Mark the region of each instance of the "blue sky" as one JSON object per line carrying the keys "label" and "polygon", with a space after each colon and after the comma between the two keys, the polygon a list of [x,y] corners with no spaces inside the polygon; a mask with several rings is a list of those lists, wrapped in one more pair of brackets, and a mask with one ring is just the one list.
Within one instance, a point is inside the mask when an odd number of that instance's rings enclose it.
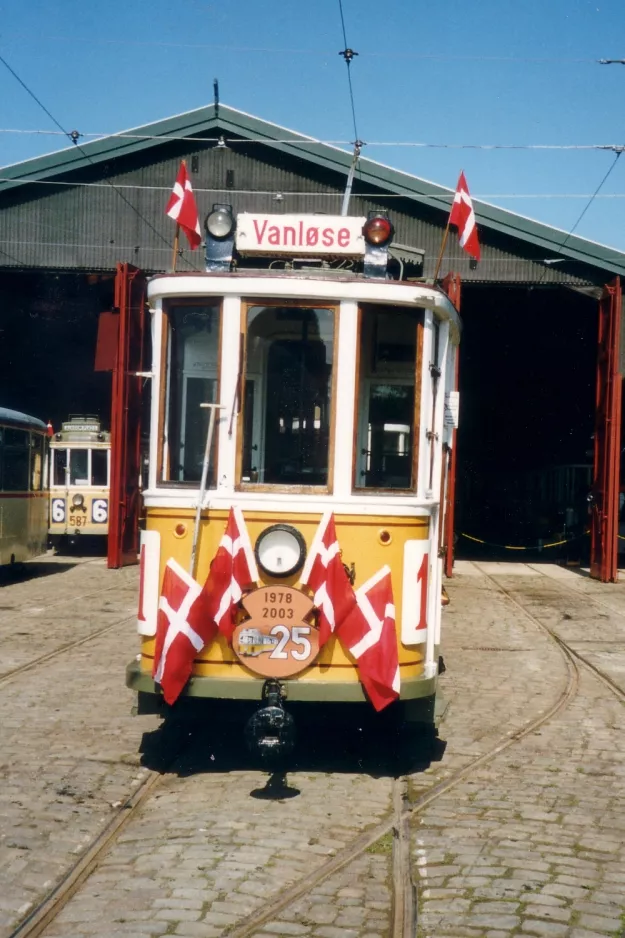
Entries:
{"label": "blue sky", "polygon": [[[348,45],[359,53],[352,66],[358,135],[367,143],[363,155],[452,188],[462,168],[474,196],[569,231],[614,160],[614,153],[592,150],[464,150],[382,146],[375,144],[401,141],[437,144],[625,144],[625,66],[595,64],[599,58],[625,58],[625,3],[621,0],[429,0],[342,0]],[[179,0],[174,4],[157,0],[100,3],[0,0],[0,52],[63,126],[83,132],[112,133],[211,103],[213,78],[218,76],[222,103],[324,140],[354,140],[345,64],[337,52],[344,47],[338,0],[264,0]],[[575,232],[625,251],[625,154],[623,155]],[[55,130],[49,119],[0,63],[0,130]],[[62,147],[61,137],[1,132],[0,165],[6,165]]]}

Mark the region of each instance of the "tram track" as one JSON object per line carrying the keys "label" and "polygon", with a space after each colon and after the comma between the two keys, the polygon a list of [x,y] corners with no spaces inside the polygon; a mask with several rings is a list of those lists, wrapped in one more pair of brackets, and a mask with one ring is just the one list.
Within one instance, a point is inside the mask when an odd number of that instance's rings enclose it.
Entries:
{"label": "tram track", "polygon": [[152,772],[120,807],[115,815],[48,895],[42,900],[10,934],[7,938],[36,938],[44,933],[45,929],[52,923],[96,868],[107,851],[153,792],[163,777],[161,773]]}
{"label": "tram track", "polygon": [[[66,642],[41,655],[11,669],[0,672],[0,685],[21,674],[48,662],[61,655],[91,641],[125,623],[132,620],[133,616],[128,614],[77,639]],[[81,595],[82,603],[95,597],[115,590],[114,586],[109,585]],[[53,608],[67,604],[67,597],[65,596],[61,599],[45,603],[45,612]],[[86,561],[80,565],[85,566],[98,562],[100,558],[96,560]],[[23,610],[16,609],[9,611],[18,613]]]}
{"label": "tram track", "polygon": [[[224,935],[230,938],[249,938],[270,921],[277,919],[284,910],[307,895],[319,884],[343,870],[384,837],[392,836],[392,870],[393,888],[391,916],[393,938],[414,938],[417,925],[417,892],[412,867],[410,845],[410,823],[438,799],[512,747],[541,728],[565,709],[578,692],[581,666],[587,668],[621,700],[625,700],[625,692],[610,678],[531,612],[490,574],[480,571],[493,587],[557,647],[564,663],[563,685],[552,704],[533,720],[514,730],[508,730],[494,745],[413,800],[409,798],[407,786],[409,775],[401,775],[393,780],[392,809],[382,820],[362,832],[336,854],[234,925],[225,928]],[[163,775],[153,771],[120,808],[115,816],[87,849],[66,876],[11,934],[8,938],[38,938],[78,891],[116,841],[118,836],[153,794]],[[593,601],[593,597],[582,594],[584,598]]]}
{"label": "tram track", "polygon": [[[621,701],[625,701],[625,690],[608,675],[568,642],[554,629],[542,622],[535,616],[514,596],[512,591],[508,589],[498,582],[494,576],[478,567],[483,576],[527,617],[548,634],[564,654],[577,661],[590,671]],[[613,614],[625,618],[625,612],[618,610],[588,593],[570,587],[556,579],[550,579],[550,584],[564,593],[568,593],[607,609]],[[536,571],[537,575],[544,575]]]}
{"label": "tram track", "polygon": [[125,623],[133,620],[133,615],[127,615],[82,637],[73,641],[67,642],[45,654],[40,656],[14,668],[0,674],[0,686],[19,675],[35,668],[54,659],[111,631],[117,627]]}

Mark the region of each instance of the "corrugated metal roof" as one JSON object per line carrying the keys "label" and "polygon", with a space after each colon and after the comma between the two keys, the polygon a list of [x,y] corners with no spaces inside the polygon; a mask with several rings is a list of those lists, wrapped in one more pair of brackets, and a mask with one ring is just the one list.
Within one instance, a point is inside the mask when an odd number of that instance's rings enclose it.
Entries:
{"label": "corrugated metal roof", "polygon": [[[35,180],[68,181],[91,167],[109,166],[121,157],[145,154],[152,162],[157,158],[156,148],[171,147],[173,142],[157,138],[206,136],[221,133],[241,138],[253,138],[258,144],[245,144],[246,149],[259,146],[258,159],[262,159],[262,147],[266,146],[308,164],[346,176],[351,162],[350,153],[220,104],[217,115],[213,104],[205,107],[124,132],[134,136],[126,137],[114,135],[0,169],[0,199],[11,191],[13,206],[22,199],[19,190]],[[554,276],[555,265],[560,259],[625,276],[625,253],[474,199],[477,222],[487,240],[489,231],[500,236],[496,245],[500,256],[489,258],[491,270],[481,263],[479,275],[469,278],[519,282],[513,261],[517,255],[512,240],[524,242],[530,248],[532,275],[522,277],[527,282],[582,282],[596,279],[597,270],[594,277],[585,277],[577,270],[571,277]],[[385,192],[429,210],[431,235],[447,219],[453,190],[361,157],[358,174],[360,191],[378,190],[382,201]],[[141,220],[136,216],[122,236],[129,238],[128,245],[141,243],[137,230]],[[148,203],[155,193],[146,191],[140,195]],[[119,254],[119,244],[110,249]],[[92,266],[81,257],[82,266]],[[428,247],[423,243],[415,243],[419,248]],[[164,269],[159,264],[146,266]],[[504,246],[510,238],[509,249]]]}

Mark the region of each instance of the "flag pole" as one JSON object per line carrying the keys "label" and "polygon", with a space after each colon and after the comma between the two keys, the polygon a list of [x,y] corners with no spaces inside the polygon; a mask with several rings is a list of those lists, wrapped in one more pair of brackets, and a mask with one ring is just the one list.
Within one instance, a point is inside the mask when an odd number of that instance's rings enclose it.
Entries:
{"label": "flag pole", "polygon": [[210,409],[209,423],[203,462],[201,480],[195,519],[191,555],[189,569],[190,576],[194,577],[197,545],[198,539],[202,507],[207,486],[207,480],[216,414],[218,410],[225,409],[223,405],[212,403],[201,403],[199,407]]}
{"label": "flag pole", "polygon": [[448,219],[446,227],[444,233],[441,247],[436,266],[433,279],[435,284],[438,277],[449,233],[450,225],[450,220]]}
{"label": "flag pole", "polygon": [[172,272],[176,272],[176,267],[177,257],[179,250],[179,241],[180,227],[177,223],[175,234],[173,247],[172,260]]}

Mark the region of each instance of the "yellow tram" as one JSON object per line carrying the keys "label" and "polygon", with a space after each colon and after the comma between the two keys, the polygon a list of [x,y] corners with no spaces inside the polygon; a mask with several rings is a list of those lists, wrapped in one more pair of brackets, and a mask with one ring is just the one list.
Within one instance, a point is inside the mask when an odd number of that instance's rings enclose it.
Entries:
{"label": "yellow tram", "polygon": [[110,488],[110,433],[102,430],[99,418],[95,416],[80,416],[72,415],[50,439],[50,504],[49,537],[51,544],[56,547],[76,543],[77,539],[85,536],[104,537],[108,536]]}
{"label": "yellow tram", "polygon": [[41,420],[17,411],[0,408],[0,564],[11,564],[44,554],[47,543],[47,505],[48,497],[46,471],[47,447],[47,427]]}
{"label": "yellow tram", "polygon": [[[288,710],[303,703],[385,709],[407,722],[433,721],[439,659],[442,577],[441,545],[447,467],[454,422],[444,416],[455,393],[455,366],[461,327],[457,310],[443,289],[421,282],[390,279],[387,256],[394,229],[384,212],[367,217],[233,214],[229,206],[218,205],[206,219],[207,272],[163,274],[148,283],[153,345],[149,482],[143,493],[146,527],[141,536],[140,653],[127,669],[127,685],[139,693],[139,712],[155,711],[162,702],[164,656],[187,641],[190,673],[173,694],[177,707],[201,701],[213,708],[244,700],[256,710],[247,726],[248,740],[262,751],[288,746],[292,728]],[[229,627],[209,625],[223,613],[225,596],[233,614]],[[168,593],[169,576],[176,577],[177,588]],[[242,575],[233,568],[244,559]]]}

